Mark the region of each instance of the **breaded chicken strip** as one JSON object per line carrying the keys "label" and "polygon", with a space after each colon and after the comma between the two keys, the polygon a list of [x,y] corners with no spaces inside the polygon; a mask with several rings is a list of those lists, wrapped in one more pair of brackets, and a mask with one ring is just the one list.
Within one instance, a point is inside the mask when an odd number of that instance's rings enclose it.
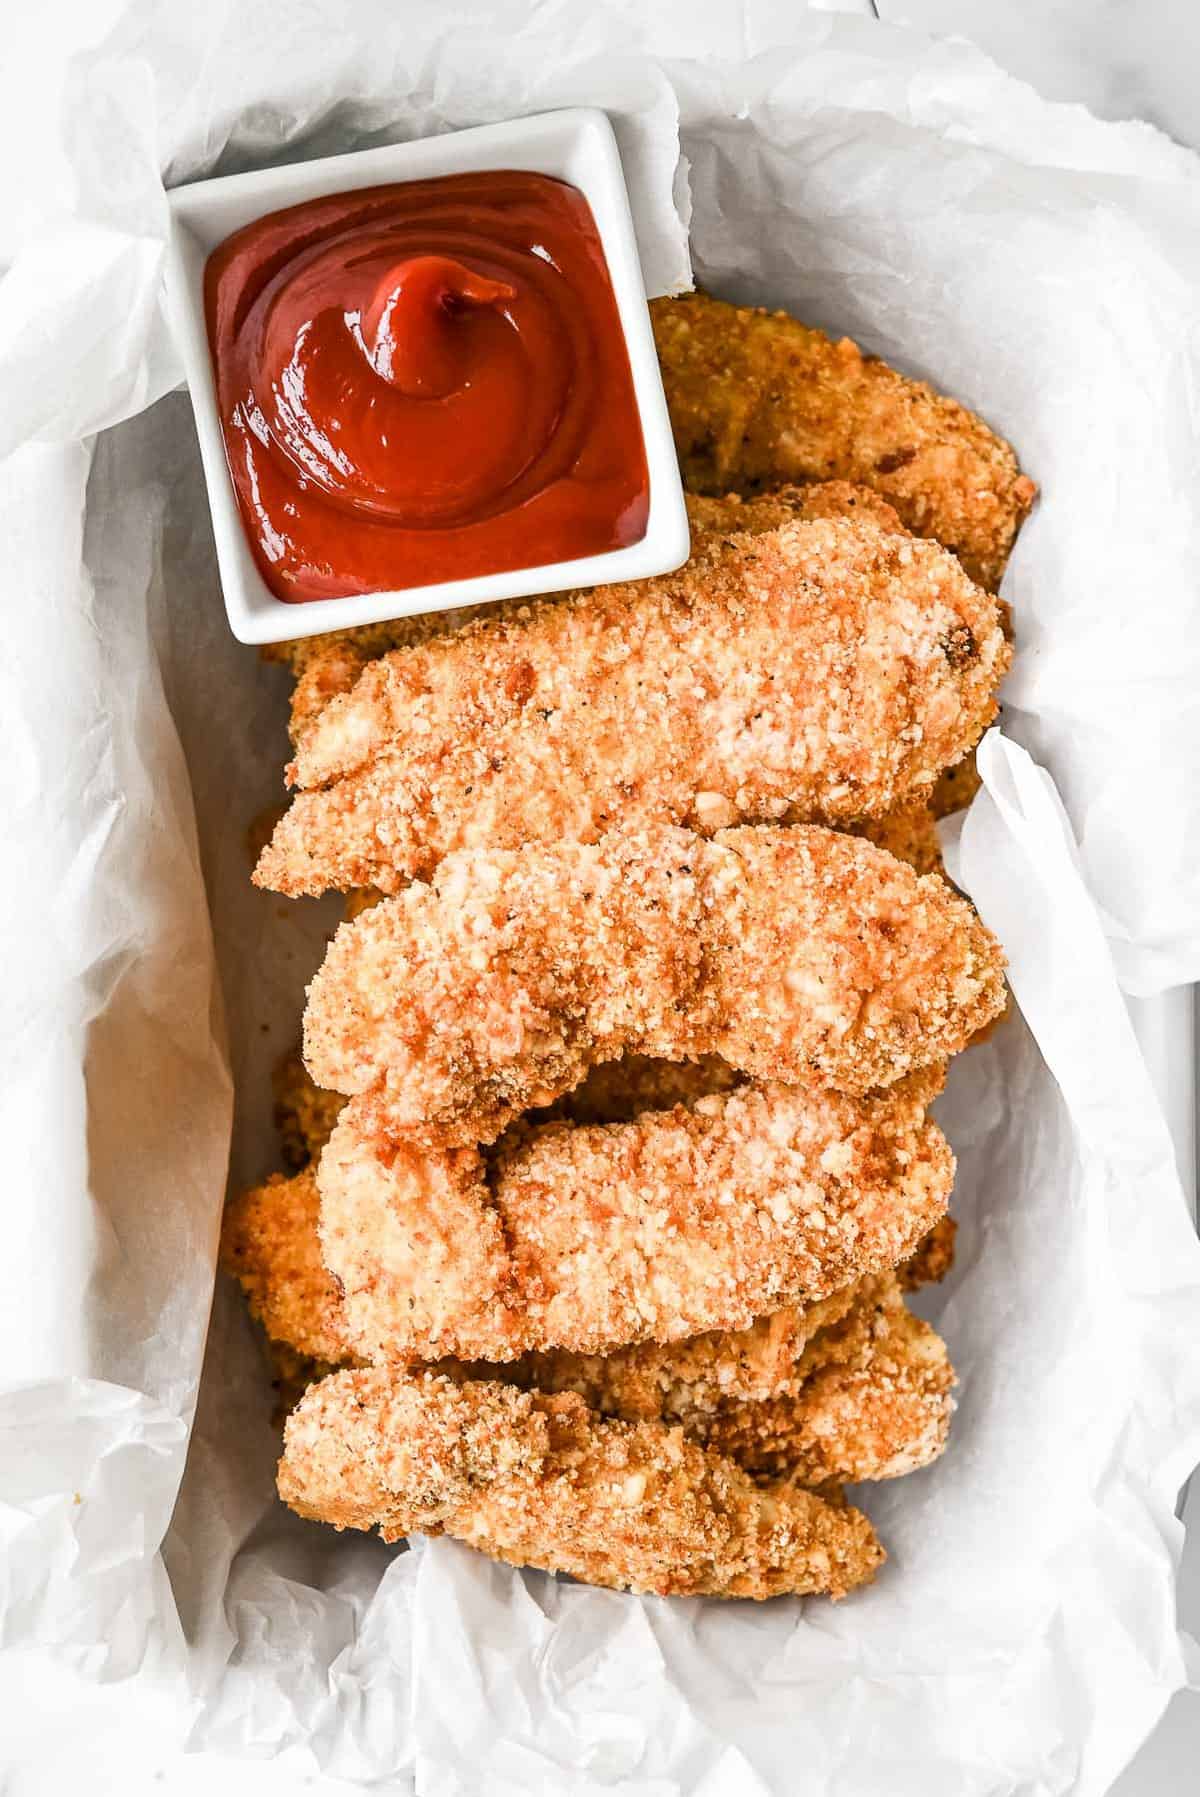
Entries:
{"label": "breaded chicken strip", "polygon": [[[713,1330],[671,1343],[639,1342],[598,1356],[557,1349],[531,1352],[515,1362],[488,1365],[485,1376],[507,1379],[525,1388],[576,1391],[593,1410],[628,1421],[661,1420],[689,1424],[727,1407],[753,1403],[795,1390],[796,1368],[807,1358],[811,1366],[819,1362],[819,1342],[864,1302],[870,1304],[893,1274],[869,1275],[813,1302],[787,1305],[739,1330]],[[472,1369],[483,1377],[484,1362]]]}
{"label": "breaded chicken strip", "polygon": [[[734,1400],[756,1401],[784,1391],[813,1339],[839,1322],[860,1302],[873,1303],[891,1275],[868,1276],[810,1303],[788,1305],[736,1331],[709,1331],[670,1345],[644,1341],[601,1356],[550,1350],[531,1353],[512,1363],[472,1363],[491,1377],[510,1378],[523,1385],[576,1390],[595,1408],[633,1420],[711,1410]],[[231,1201],[224,1212],[220,1264],[240,1283],[250,1311],[272,1343],[293,1355],[327,1367],[358,1363],[350,1344],[341,1286],[323,1263],[319,1230],[320,1197],[311,1168],[288,1179],[276,1175]],[[948,1216],[926,1234],[914,1255],[895,1270],[904,1290],[944,1275],[941,1252]]]}
{"label": "breaded chicken strip", "polygon": [[[313,723],[333,698],[350,691],[366,664],[391,651],[451,635],[476,618],[486,616],[493,608],[487,604],[387,621],[273,645],[263,650],[264,658],[286,663],[296,677],[288,732],[297,749]],[[839,481],[815,486],[789,487],[745,501],[737,494],[713,496],[685,495],[695,551],[722,534],[767,531],[795,519],[866,514],[888,530],[903,531],[896,512],[868,488]]]}
{"label": "breaded chicken strip", "polygon": [[1018,530],[1036,495],[1036,486],[1020,472],[1013,450],[967,409],[861,352],[848,338],[834,341],[783,313],[734,306],[702,294],[653,301],[651,311],[666,394],[685,482],[700,493],[753,492],[764,485],[837,479],[866,484],[880,493],[916,535],[934,538],[956,554],[971,577],[995,590]]}
{"label": "breaded chicken strip", "polygon": [[[792,1390],[798,1363],[814,1364],[812,1345],[862,1303],[874,1307],[894,1276],[887,1274],[863,1278],[811,1303],[788,1305],[736,1331],[711,1331],[671,1344],[644,1342],[597,1357],[554,1350],[532,1353],[506,1365],[488,1364],[485,1376],[510,1378],[526,1386],[576,1390],[595,1408],[633,1420],[685,1416],[740,1401],[754,1402]],[[287,1179],[275,1175],[227,1205],[222,1230],[221,1265],[240,1283],[252,1315],[263,1327],[272,1346],[292,1357],[287,1370],[306,1384],[324,1373],[310,1370],[354,1363],[339,1285],[322,1261],[319,1228],[320,1198],[311,1169]],[[943,1280],[953,1263],[955,1224],[947,1215],[923,1237],[915,1252],[894,1270],[901,1291]]]}
{"label": "breaded chicken strip", "polygon": [[298,1514],[343,1528],[378,1529],[388,1541],[416,1532],[447,1533],[508,1564],[569,1573],[592,1584],[657,1593],[763,1598],[785,1593],[826,1592],[837,1598],[872,1577],[884,1555],[866,1517],[786,1484],[762,1490],[732,1462],[685,1441],[682,1431],[658,1424],[603,1422],[573,1393],[547,1397],[488,1382],[458,1383],[436,1375],[414,1377],[373,1368],[336,1374],[311,1388],[288,1420],[278,1478],[280,1495]]}
{"label": "breaded chicken strip", "polygon": [[[634,1420],[713,1409],[730,1401],[755,1401],[784,1392],[811,1343],[861,1303],[875,1304],[892,1275],[869,1275],[813,1302],[785,1306],[739,1330],[715,1330],[669,1344],[643,1342],[599,1356],[556,1350],[533,1352],[512,1363],[487,1365],[487,1376],[514,1378],[519,1383],[580,1391],[591,1406]],[[322,1260],[319,1227],[320,1198],[311,1168],[288,1179],[275,1175],[227,1205],[222,1230],[221,1265],[240,1282],[250,1310],[275,1346],[324,1366],[354,1364],[340,1286]],[[953,1262],[955,1223],[946,1215],[922,1239],[913,1255],[898,1264],[894,1274],[904,1292],[943,1279]]]}
{"label": "breaded chicken strip", "polygon": [[[952,1373],[941,1340],[903,1310],[899,1289],[918,1271],[910,1261],[895,1274],[871,1275],[810,1304],[788,1306],[738,1331],[713,1331],[673,1344],[642,1343],[601,1357],[556,1350],[532,1353],[508,1364],[441,1361],[437,1368],[456,1378],[497,1378],[529,1390],[576,1392],[596,1412],[624,1420],[677,1422],[702,1445],[712,1440],[749,1470],[807,1470],[809,1483],[889,1477],[932,1459],[944,1444]],[[320,1261],[317,1190],[310,1173],[287,1181],[273,1180],[227,1207],[221,1261],[241,1282],[252,1312],[268,1331],[274,1375],[285,1412],[309,1384],[339,1364],[353,1364],[339,1287]]]}
{"label": "breaded chicken strip", "polygon": [[1002,952],[970,907],[937,876],[924,877],[868,842],[818,827],[729,830],[708,841],[673,827],[609,835],[597,844],[531,845],[519,852],[470,852],[447,858],[429,886],[419,884],[340,927],[311,986],[305,1020],[305,1059],[317,1083],[349,1095],[364,1094],[359,1122],[387,1131],[416,1130],[444,1142],[490,1142],[519,1114],[578,1085],[589,1067],[628,1050],[674,1060],[714,1054],[756,1077],[866,1091],[956,1053],[1004,1004]]}
{"label": "breaded chicken strip", "polygon": [[748,497],[735,492],[684,493],[692,538],[694,554],[717,554],[722,538],[739,533],[766,534],[790,522],[858,517],[892,534],[909,535],[895,508],[868,486],[837,480],[803,486],[785,481],[774,482],[765,490]]}
{"label": "breaded chicken strip", "polygon": [[328,704],[304,739],[288,777],[304,788],[277,826],[255,870],[256,883],[295,896],[368,884],[393,893],[456,850],[559,840],[593,841],[613,824],[682,823],[707,833],[743,820],[853,822],[926,797],[941,771],[967,753],[996,712],[995,693],[1011,657],[994,599],[972,584],[945,550],[881,528],[866,516],[791,523],[757,536],[728,535],[672,576],[503,608],[453,636],[392,653],[367,666],[352,691]]}
{"label": "breaded chicken strip", "polygon": [[613,1126],[543,1125],[516,1132],[499,1148],[488,1172],[475,1150],[430,1150],[364,1133],[359,1102],[347,1106],[318,1164],[322,1258],[342,1289],[346,1333],[362,1357],[508,1361],[546,1347],[596,1354],[637,1341],[675,1342],[708,1330],[740,1330],[782,1305],[815,1300],[906,1259],[945,1211],[953,1180],[953,1158],[941,1131],[924,1113],[941,1071],[857,1100],[814,1087],[750,1086]]}

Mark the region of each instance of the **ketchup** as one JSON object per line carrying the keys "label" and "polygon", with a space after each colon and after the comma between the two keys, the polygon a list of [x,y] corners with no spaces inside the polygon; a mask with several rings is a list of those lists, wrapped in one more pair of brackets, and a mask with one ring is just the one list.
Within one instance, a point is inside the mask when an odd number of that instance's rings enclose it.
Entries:
{"label": "ketchup", "polygon": [[649,499],[648,471],[627,351],[600,238],[586,198],[576,188],[541,174],[490,172],[384,186],[323,198],[270,214],[232,235],[211,254],[205,270],[206,311],[226,453],[248,536],[267,585],[282,600],[299,601],[418,586],[592,555],[630,545],[645,534]]}

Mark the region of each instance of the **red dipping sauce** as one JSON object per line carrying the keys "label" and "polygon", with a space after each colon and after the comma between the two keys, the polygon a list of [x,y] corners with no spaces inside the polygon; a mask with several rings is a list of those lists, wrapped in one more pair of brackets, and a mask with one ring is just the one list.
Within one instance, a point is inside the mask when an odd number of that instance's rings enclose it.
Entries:
{"label": "red dipping sauce", "polygon": [[235,233],[211,254],[205,270],[206,313],[226,452],[247,533],[266,583],[280,600],[303,601],[438,583],[597,554],[631,545],[646,533],[649,499],[648,469],[627,350],[600,237],[585,196],[572,185],[536,173],[490,172],[376,187],[308,202],[269,215]]}

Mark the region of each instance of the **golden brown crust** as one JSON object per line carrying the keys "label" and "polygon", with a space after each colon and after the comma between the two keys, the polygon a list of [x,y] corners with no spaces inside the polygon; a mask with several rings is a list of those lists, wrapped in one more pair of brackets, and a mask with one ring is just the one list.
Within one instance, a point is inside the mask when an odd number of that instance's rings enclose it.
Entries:
{"label": "golden brown crust", "polygon": [[906,1258],[944,1212],[954,1173],[950,1149],[924,1109],[939,1080],[922,1074],[887,1092],[856,1100],[818,1089],[751,1085],[617,1125],[548,1124],[516,1132],[499,1147],[486,1182],[483,1162],[472,1150],[430,1150],[383,1141],[364,1128],[357,1100],[345,1109],[318,1167],[323,1257],[342,1289],[346,1333],[363,1358],[512,1360],[531,1350],[561,1347],[592,1354],[637,1341],[676,1342],[708,1330],[740,1330],[785,1304],[810,1302]]}
{"label": "golden brown crust", "polygon": [[350,689],[364,666],[373,659],[392,650],[453,633],[465,623],[487,612],[487,604],[395,619],[276,644],[263,651],[264,658],[288,665],[294,677],[289,733],[295,746],[331,699]]}
{"label": "golden brown crust", "polygon": [[[531,1122],[567,1121],[585,1124],[625,1123],[647,1110],[670,1110],[677,1104],[691,1104],[701,1097],[727,1092],[745,1083],[746,1076],[714,1054],[676,1063],[633,1053],[591,1067],[581,1084],[560,1096],[553,1104],[529,1112]],[[275,1073],[276,1119],[288,1171],[297,1171],[318,1159],[346,1102],[345,1096],[318,1088],[298,1054],[287,1057]]]}
{"label": "golden brown crust", "polygon": [[573,1394],[544,1397],[489,1382],[456,1383],[440,1376],[413,1377],[374,1368],[337,1374],[310,1389],[288,1421],[279,1473],[280,1495],[298,1513],[345,1528],[377,1529],[390,1541],[415,1531],[451,1534],[503,1561],[572,1574],[594,1584],[639,1591],[765,1598],[782,1593],[825,1592],[837,1597],[870,1579],[884,1556],[865,1516],[789,1486],[762,1490],[731,1462],[685,1441],[682,1432],[659,1424],[601,1421]]}
{"label": "golden brown crust", "polygon": [[[712,1408],[731,1400],[755,1401],[782,1391],[809,1345],[860,1302],[873,1301],[891,1276],[870,1275],[811,1303],[785,1306],[738,1331],[711,1331],[674,1343],[641,1342],[600,1356],[553,1350],[531,1353],[505,1367],[487,1366],[486,1376],[509,1377],[524,1385],[577,1390],[593,1407],[634,1420]],[[221,1263],[242,1285],[252,1313],[266,1330],[279,1380],[306,1385],[334,1366],[353,1363],[339,1287],[321,1259],[318,1191],[310,1173],[287,1179],[275,1176],[226,1208]],[[943,1279],[953,1264],[956,1223],[946,1215],[925,1234],[913,1255],[898,1264],[895,1274],[904,1292]]]}
{"label": "golden brown crust", "polygon": [[971,583],[945,550],[884,529],[866,514],[792,521],[764,534],[721,536],[676,574],[559,599],[501,606],[455,635],[395,652],[369,664],[351,691],[329,703],[305,737],[289,775],[301,788],[256,867],[257,883],[295,896],[369,884],[391,893],[429,874],[446,854],[472,846],[517,847],[530,840],[594,840],[613,824],[680,823],[707,833],[743,821],[854,822],[926,796],[943,768],[963,757],[995,714],[995,693],[1010,657],[993,598]]}
{"label": "golden brown crust", "polygon": [[[715,1055],[692,1061],[671,1062],[631,1053],[591,1068],[582,1083],[556,1100],[554,1104],[530,1113],[533,1121],[567,1120],[579,1123],[627,1122],[642,1111],[670,1108],[705,1095],[731,1090],[746,1078]],[[298,1171],[319,1157],[346,1102],[345,1096],[319,1088],[308,1072],[300,1053],[287,1056],[275,1071],[275,1119],[288,1171]]]}
{"label": "golden brown crust", "polygon": [[906,863],[919,874],[943,873],[944,869],[937,829],[937,817],[929,802],[920,801],[898,808],[882,818],[854,827],[856,832]]}
{"label": "golden brown crust", "polygon": [[767,534],[790,522],[853,517],[864,518],[891,534],[909,535],[894,508],[867,486],[838,480],[812,485],[772,483],[769,489],[750,496],[730,492],[684,495],[693,541],[693,552],[712,553],[722,537],[742,533]]}
{"label": "golden brown crust", "polygon": [[958,555],[971,577],[993,590],[998,584],[1018,530],[1037,493],[1033,482],[1021,474],[1011,447],[964,407],[863,353],[847,338],[834,341],[781,312],[739,307],[699,294],[652,301],[651,312],[665,388],[685,481],[700,493],[747,492],[784,481],[806,482],[839,479],[865,484],[884,497],[916,535],[934,538]]}
{"label": "golden brown crust", "polygon": [[914,1254],[897,1269],[902,1289],[912,1291],[926,1285],[940,1283],[948,1275],[954,1264],[956,1249],[957,1221],[948,1214],[938,1222],[922,1240]]}
{"label": "golden brown crust", "polygon": [[507,1379],[527,1389],[576,1391],[593,1410],[629,1421],[660,1420],[689,1424],[729,1405],[756,1403],[790,1389],[798,1362],[826,1330],[841,1322],[860,1302],[869,1301],[890,1275],[870,1275],[817,1300],[785,1306],[739,1330],[711,1330],[674,1343],[640,1342],[600,1355],[554,1349],[528,1353],[513,1363],[467,1368],[478,1375]]}
{"label": "golden brown crust", "polygon": [[928,1464],[943,1452],[949,1430],[954,1376],[944,1343],[931,1326],[908,1312],[895,1277],[875,1282],[875,1292],[856,1303],[843,1320],[825,1329],[805,1348],[783,1388],[759,1401],[726,1403],[709,1413],[692,1413],[686,1425],[690,1435],[756,1473],[790,1477],[809,1487],[831,1480],[856,1481],[897,1478]]}
{"label": "golden brown crust", "polygon": [[317,1224],[319,1200],[313,1171],[305,1170],[289,1179],[276,1173],[262,1185],[239,1195],[225,1207],[220,1250],[221,1265],[240,1282],[252,1315],[261,1322],[269,1338],[307,1357],[336,1364],[354,1357],[347,1345],[340,1294],[321,1258]]}
{"label": "golden brown crust", "polygon": [[533,845],[517,853],[472,852],[448,858],[435,877],[341,926],[310,989],[305,1022],[305,1059],[319,1084],[364,1099],[359,1119],[385,1131],[412,1130],[464,1144],[492,1140],[518,1114],[577,1086],[589,1067],[628,1049],[671,1060],[715,1054],[756,1077],[798,1083],[814,1078],[853,1091],[883,1085],[956,1052],[1003,1004],[1002,954],[967,903],[937,877],[923,878],[870,843],[815,827],[724,831],[710,842],[672,828],[609,836],[597,845]]}
{"label": "golden brown crust", "polygon": [[806,1310],[786,1309],[738,1334],[713,1334],[674,1346],[645,1345],[600,1357],[553,1353],[532,1355],[495,1375],[541,1391],[573,1390],[596,1412],[630,1421],[658,1420],[681,1425],[690,1439],[718,1449],[752,1472],[790,1476],[802,1485],[895,1478],[931,1462],[945,1447],[952,1407],[953,1370],[939,1335],[906,1309],[895,1273],[865,1279]]}

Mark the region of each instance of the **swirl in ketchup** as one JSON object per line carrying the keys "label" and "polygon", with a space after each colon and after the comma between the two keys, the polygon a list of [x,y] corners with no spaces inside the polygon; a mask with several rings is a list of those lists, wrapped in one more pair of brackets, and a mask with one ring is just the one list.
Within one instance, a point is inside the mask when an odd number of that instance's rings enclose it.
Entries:
{"label": "swirl in ketchup", "polygon": [[206,309],[226,451],[248,536],[268,586],[281,600],[300,601],[419,586],[590,555],[627,546],[645,534],[649,499],[648,471],[627,351],[599,233],[584,195],[566,183],[536,173],[490,172],[384,186],[324,198],[270,214],[231,236],[210,255],[205,273]]}

